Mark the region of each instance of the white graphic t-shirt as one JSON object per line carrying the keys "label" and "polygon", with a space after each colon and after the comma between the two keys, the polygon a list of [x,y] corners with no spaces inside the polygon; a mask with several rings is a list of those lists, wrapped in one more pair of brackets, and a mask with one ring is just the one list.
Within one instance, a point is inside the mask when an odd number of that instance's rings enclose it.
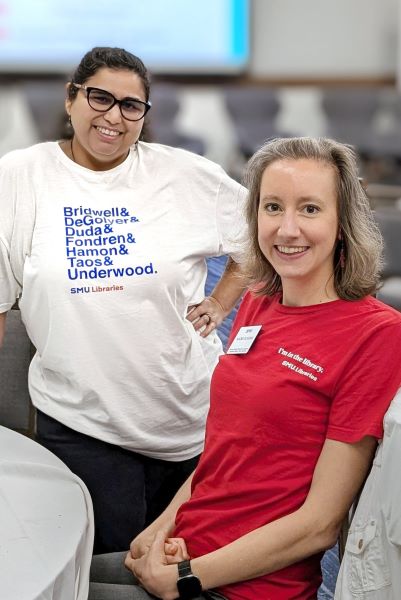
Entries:
{"label": "white graphic t-shirt", "polygon": [[210,375],[222,350],[220,342],[215,332],[203,340],[185,318],[189,306],[203,300],[207,257],[228,254],[236,260],[241,258],[241,241],[245,227],[242,213],[245,190],[214,163],[188,152],[156,144],[139,143],[122,164],[108,171],[94,172],[72,162],[54,141],[9,153],[0,160],[0,313],[9,310],[18,295],[22,317],[37,352],[30,367],[29,384],[33,403],[39,409],[75,430],[153,457],[176,461],[190,458],[202,450],[205,417],[208,408]]}

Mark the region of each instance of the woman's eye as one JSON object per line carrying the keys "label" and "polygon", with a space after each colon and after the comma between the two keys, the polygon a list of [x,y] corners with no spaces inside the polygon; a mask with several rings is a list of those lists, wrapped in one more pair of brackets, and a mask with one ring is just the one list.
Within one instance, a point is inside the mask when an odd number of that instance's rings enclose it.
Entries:
{"label": "woman's eye", "polygon": [[266,204],[265,205],[265,210],[270,213],[273,213],[279,211],[280,208],[278,204],[276,203],[268,203]]}
{"label": "woman's eye", "polygon": [[311,214],[315,214],[319,212],[319,208],[316,206],[312,205],[308,205],[304,207],[304,211],[308,214],[313,215]]}
{"label": "woman's eye", "polygon": [[122,106],[127,112],[134,113],[143,111],[143,104],[134,100],[128,99],[122,101]]}
{"label": "woman's eye", "polygon": [[108,94],[99,92],[97,92],[91,94],[91,100],[96,103],[102,105],[107,105],[112,104],[113,100]]}

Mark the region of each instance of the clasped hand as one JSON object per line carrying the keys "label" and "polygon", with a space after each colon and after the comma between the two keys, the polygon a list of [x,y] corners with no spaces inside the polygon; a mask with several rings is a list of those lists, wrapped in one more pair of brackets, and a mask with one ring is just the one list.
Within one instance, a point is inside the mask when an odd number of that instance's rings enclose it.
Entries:
{"label": "clasped hand", "polygon": [[178,574],[177,569],[174,565],[189,558],[185,542],[182,538],[166,538],[166,532],[162,530],[157,532],[154,537],[148,536],[145,538],[139,536],[131,543],[130,550],[127,554],[125,561],[125,566],[131,570],[140,583],[147,591],[164,600],[172,600],[178,597],[178,593],[176,583]]}

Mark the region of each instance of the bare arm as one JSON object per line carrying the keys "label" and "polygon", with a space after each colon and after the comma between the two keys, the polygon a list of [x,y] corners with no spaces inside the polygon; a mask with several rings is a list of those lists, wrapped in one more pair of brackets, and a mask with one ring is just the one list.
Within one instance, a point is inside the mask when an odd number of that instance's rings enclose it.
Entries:
{"label": "bare arm", "polygon": [[4,313],[0,313],[0,348],[2,347],[5,331],[5,326],[7,313],[5,311]]}
{"label": "bare arm", "polygon": [[205,337],[221,324],[224,319],[233,309],[243,293],[245,288],[245,282],[243,278],[240,274],[240,267],[230,257],[227,262],[225,270],[212,292],[210,296],[205,298],[200,304],[190,310],[186,318],[193,323],[195,330],[205,327],[200,336]]}
{"label": "bare arm", "polygon": [[376,445],[376,440],[371,437],[366,437],[361,441],[352,445],[327,439],[315,470],[310,491],[305,502],[301,508],[293,513],[266,525],[242,537],[221,549],[192,561],[193,570],[200,578],[206,588],[257,577],[283,568],[317,552],[329,548],[336,542],[341,524],[363,482],[370,465]]}
{"label": "bare arm", "polygon": [[[326,440],[315,470],[311,488],[305,503],[295,512],[248,533],[230,544],[211,553],[191,560],[192,570],[200,579],[205,590],[261,576],[285,567],[331,546],[335,543],[342,522],[369,469],[377,440],[371,437],[366,437],[359,442],[352,444]],[[155,539],[155,548],[151,547],[148,557],[135,562],[133,569],[135,573],[148,590],[166,600],[177,598],[177,569],[175,565],[160,564],[160,553]]]}

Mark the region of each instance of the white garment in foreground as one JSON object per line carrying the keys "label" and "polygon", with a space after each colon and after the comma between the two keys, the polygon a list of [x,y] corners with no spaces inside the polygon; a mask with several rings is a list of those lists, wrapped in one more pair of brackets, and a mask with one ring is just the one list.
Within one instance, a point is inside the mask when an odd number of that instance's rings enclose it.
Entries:
{"label": "white garment in foreground", "polygon": [[11,430],[0,426],[0,600],[86,600],[88,595],[89,575],[94,533],[92,502],[86,487],[58,458],[35,442]]}
{"label": "white garment in foreground", "polygon": [[350,529],[336,587],[335,600],[399,600],[401,596],[401,427],[401,390],[400,388],[384,418],[384,438],[377,451],[372,468],[361,495]]}

